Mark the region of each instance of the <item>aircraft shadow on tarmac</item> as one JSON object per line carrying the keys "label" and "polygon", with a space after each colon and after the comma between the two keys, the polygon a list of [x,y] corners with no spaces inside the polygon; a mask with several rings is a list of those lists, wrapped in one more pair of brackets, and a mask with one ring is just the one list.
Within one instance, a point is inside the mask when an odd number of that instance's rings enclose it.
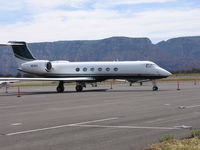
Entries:
{"label": "aircraft shadow on tarmac", "polygon": [[[77,93],[93,92],[104,92],[108,90],[109,89],[97,89],[93,90],[85,90],[81,92],[71,91],[66,91],[62,93],[58,93],[55,91],[41,91],[37,92],[39,91],[35,92],[26,92],[28,91],[24,92],[22,90],[20,94],[21,96],[26,95],[38,95],[53,94],[63,94],[67,93],[65,94],[70,93],[75,93],[79,94]],[[9,93],[4,93],[0,94],[0,96],[16,96],[19,94],[16,92],[7,92]]]}
{"label": "aircraft shadow on tarmac", "polygon": [[[58,93],[55,91],[47,91],[27,92],[28,91],[24,92],[22,90],[20,94],[21,96],[26,95],[38,95],[53,94],[61,94],[74,93],[78,94],[82,93],[95,92],[101,92],[116,93],[122,92],[124,93],[128,92],[126,93],[136,93],[140,92],[138,93],[142,92],[140,93],[147,92],[151,93],[153,92],[157,92],[170,91],[168,90],[161,90],[157,91],[147,90],[136,90],[132,89],[126,90],[121,89],[123,90],[105,89],[89,89],[87,90],[83,90],[82,92],[70,91],[66,91],[62,93]],[[16,92],[10,92],[6,93],[2,93],[1,92],[0,97],[3,96],[16,96],[19,94]]]}

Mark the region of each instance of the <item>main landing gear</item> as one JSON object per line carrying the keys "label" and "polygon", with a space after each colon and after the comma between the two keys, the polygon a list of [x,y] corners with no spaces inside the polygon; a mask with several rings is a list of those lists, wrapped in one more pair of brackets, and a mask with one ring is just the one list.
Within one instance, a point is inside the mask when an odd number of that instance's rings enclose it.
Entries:
{"label": "main landing gear", "polygon": [[64,91],[64,82],[63,81],[59,81],[59,83],[57,87],[57,92],[59,93],[63,93]]}
{"label": "main landing gear", "polygon": [[[57,92],[59,93],[63,93],[64,91],[64,81],[59,81],[59,83],[57,87]],[[84,86],[85,88],[86,86],[86,84],[84,83],[77,83],[76,87],[75,88],[77,92],[82,92]]]}
{"label": "main landing gear", "polygon": [[77,83],[76,87],[75,88],[77,92],[82,92],[84,86],[85,88],[86,86],[86,84],[84,83]]}
{"label": "main landing gear", "polygon": [[158,88],[155,81],[152,81],[153,86],[152,90],[155,91],[159,90],[158,89]]}

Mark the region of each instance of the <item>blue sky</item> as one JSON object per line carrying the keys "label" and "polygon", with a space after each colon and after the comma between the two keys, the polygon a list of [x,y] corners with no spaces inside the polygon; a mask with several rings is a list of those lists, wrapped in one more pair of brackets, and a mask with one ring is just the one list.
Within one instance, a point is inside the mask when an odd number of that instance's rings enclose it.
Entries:
{"label": "blue sky", "polygon": [[15,1],[11,0],[0,0],[0,42],[6,42],[10,40],[23,40],[29,42],[57,41],[62,40],[85,40],[100,39],[115,36],[142,37],[148,37],[155,43],[162,40],[166,40],[170,38],[184,36],[200,36],[200,0],[41,0],[19,0]]}

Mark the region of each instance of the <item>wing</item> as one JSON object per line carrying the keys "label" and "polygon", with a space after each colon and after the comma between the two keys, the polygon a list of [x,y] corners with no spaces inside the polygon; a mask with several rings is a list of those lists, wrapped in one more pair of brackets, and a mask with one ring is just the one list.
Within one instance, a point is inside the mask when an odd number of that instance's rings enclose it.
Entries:
{"label": "wing", "polygon": [[147,82],[152,80],[149,79],[118,79],[115,81],[121,81],[122,82],[126,81],[131,82]]}
{"label": "wing", "polygon": [[76,77],[72,78],[0,78],[0,80],[8,81],[9,79],[9,81],[13,80],[24,81],[64,81],[69,82],[84,81],[95,81],[95,78],[89,77]]}

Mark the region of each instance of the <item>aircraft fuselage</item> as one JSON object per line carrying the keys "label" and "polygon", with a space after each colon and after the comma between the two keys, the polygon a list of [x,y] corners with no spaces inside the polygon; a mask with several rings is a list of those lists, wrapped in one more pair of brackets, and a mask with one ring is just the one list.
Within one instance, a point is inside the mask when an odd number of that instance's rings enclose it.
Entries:
{"label": "aircraft fuselage", "polygon": [[[37,75],[41,77],[59,78],[74,77],[92,77],[94,78],[98,81],[102,81],[108,79],[131,79],[135,78],[144,79],[158,79],[167,77],[172,74],[163,69],[154,63],[149,61],[114,61],[92,62],[79,62],[57,61],[51,61],[51,62],[47,60],[33,60],[35,61],[30,61],[22,64],[20,70],[29,73]],[[47,67],[47,63],[51,63],[49,64],[49,68]]]}

